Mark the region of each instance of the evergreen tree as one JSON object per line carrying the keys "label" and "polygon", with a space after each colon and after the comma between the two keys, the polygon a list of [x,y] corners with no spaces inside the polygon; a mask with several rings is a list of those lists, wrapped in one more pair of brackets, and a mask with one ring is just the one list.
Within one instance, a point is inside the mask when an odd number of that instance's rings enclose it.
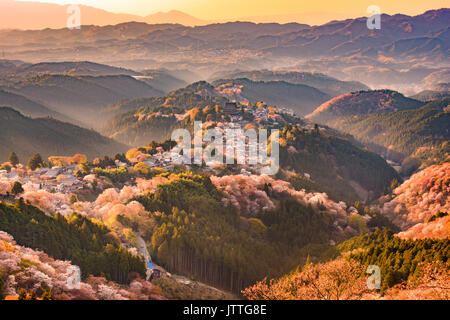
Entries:
{"label": "evergreen tree", "polygon": [[19,159],[16,153],[15,152],[11,152],[11,154],[10,154],[8,159],[10,163],[14,166],[17,166],[15,165],[19,164]]}
{"label": "evergreen tree", "polygon": [[25,191],[24,190],[21,183],[17,181],[15,181],[12,188],[11,189],[11,194],[14,195],[18,195]]}
{"label": "evergreen tree", "polygon": [[43,161],[41,155],[37,153],[30,158],[27,165],[29,169],[34,170],[43,165]]}

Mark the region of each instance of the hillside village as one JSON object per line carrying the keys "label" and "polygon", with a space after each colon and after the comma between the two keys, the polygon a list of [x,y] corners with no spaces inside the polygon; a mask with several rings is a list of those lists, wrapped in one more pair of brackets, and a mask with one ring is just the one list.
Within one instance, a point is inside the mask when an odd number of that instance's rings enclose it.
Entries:
{"label": "hillside village", "polygon": [[[41,190],[52,193],[72,194],[91,186],[93,179],[93,175],[88,175],[80,176],[81,162],[77,163],[64,163],[63,160],[60,166],[40,167],[35,170],[31,170],[20,164],[8,170],[4,169],[0,170],[0,181],[11,185],[16,181],[21,183],[25,189],[38,191]],[[230,116],[231,122],[220,122],[216,123],[216,129],[223,133],[228,129],[247,128],[249,124],[261,125],[263,124],[268,127],[277,128],[288,122],[285,118],[290,117],[295,117],[292,111],[284,108],[274,108],[261,104],[256,108],[239,108],[236,103],[227,103],[224,109],[224,113]],[[158,168],[165,170],[172,170],[175,164],[181,157],[179,148],[176,146],[168,150],[161,148],[157,148],[157,152],[153,154],[144,153],[140,153],[137,157],[129,159],[130,161],[124,162],[116,159],[113,163],[106,165],[104,169],[113,170],[122,168],[128,170],[132,169],[137,163],[143,163],[148,165],[149,169]],[[304,130],[314,130],[314,125],[310,123],[304,123],[298,120],[297,127]],[[65,214],[70,214],[70,208],[62,204],[59,208],[60,213]],[[243,110],[248,113],[253,121],[246,120],[241,114]],[[92,173],[100,159],[93,159],[91,166]],[[259,165],[250,165],[249,167],[254,170],[260,169]],[[250,171],[242,169],[241,173],[250,175]],[[53,156],[48,158],[51,160],[58,157]],[[204,123],[204,127],[210,125],[210,123]],[[245,139],[245,135],[237,138]],[[82,160],[87,157],[83,156]]]}

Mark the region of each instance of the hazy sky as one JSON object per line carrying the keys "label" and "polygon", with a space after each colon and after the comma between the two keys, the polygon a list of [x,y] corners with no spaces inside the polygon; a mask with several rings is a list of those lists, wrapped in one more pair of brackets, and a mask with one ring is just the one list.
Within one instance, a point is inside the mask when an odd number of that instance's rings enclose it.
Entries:
{"label": "hazy sky", "polygon": [[333,13],[346,14],[350,17],[365,16],[367,6],[376,5],[380,7],[382,12],[390,14],[401,13],[412,15],[421,13],[427,10],[444,7],[448,7],[450,1],[446,0],[364,0],[245,0],[43,0],[39,2],[45,2],[61,4],[78,3],[92,6],[114,12],[129,13],[143,16],[160,11],[179,10],[205,20],[260,16],[305,13]]}

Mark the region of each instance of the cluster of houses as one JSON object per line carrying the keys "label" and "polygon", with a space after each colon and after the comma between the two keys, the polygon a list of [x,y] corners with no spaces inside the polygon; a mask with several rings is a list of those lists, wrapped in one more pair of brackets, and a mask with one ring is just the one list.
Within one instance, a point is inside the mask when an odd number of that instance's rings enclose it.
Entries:
{"label": "cluster of houses", "polygon": [[[246,125],[253,123],[257,125],[260,124],[264,125],[269,124],[274,126],[281,125],[285,122],[283,115],[295,116],[291,110],[284,108],[270,108],[266,105],[262,103],[257,108],[246,108],[246,112],[250,113],[254,117],[251,121],[243,119],[241,109],[236,102],[227,102],[224,107],[224,113],[230,116],[231,120],[230,122],[217,122],[215,129],[223,133],[222,144],[226,144],[225,135],[226,129],[245,129]],[[182,163],[182,157],[181,151],[177,145],[176,147],[169,151],[165,151],[160,148],[156,154],[152,155],[146,154],[142,154],[135,159],[135,161],[145,163],[151,168],[159,167],[168,170],[173,169],[175,163]],[[258,159],[251,159],[247,158],[247,163],[252,163],[252,165],[245,166],[253,170],[261,170]],[[310,123],[298,122],[296,125],[301,129],[312,130],[314,129],[314,125]],[[242,174],[250,174],[250,171],[243,170]],[[246,139],[246,136],[236,138]],[[207,166],[211,166],[211,164],[206,163]],[[216,140],[216,144],[221,142]],[[226,150],[225,149],[223,153],[224,155]]]}
{"label": "cluster of houses", "polygon": [[230,82],[221,85],[215,88],[216,91],[221,95],[242,103],[248,103],[248,100],[242,96],[242,93],[243,85],[237,84],[232,83],[234,82]]}
{"label": "cluster of houses", "polygon": [[75,176],[75,172],[79,169],[76,164],[63,167],[55,166],[51,168],[40,168],[33,171],[28,171],[20,168],[11,170],[11,173],[4,170],[0,171],[0,178],[12,181],[18,181],[23,185],[28,184],[37,190],[44,190],[50,192],[58,192],[67,194],[75,192],[83,188],[83,181]]}
{"label": "cluster of houses", "polygon": [[[75,172],[81,168],[78,164],[71,164],[62,166],[56,166],[49,168],[40,168],[34,171],[29,171],[22,167],[14,168],[9,173],[5,170],[0,170],[0,178],[12,181],[18,181],[23,184],[31,184],[37,190],[44,190],[50,192],[57,192],[65,194],[75,193],[84,188],[86,182],[76,176]],[[233,120],[229,122],[218,122],[216,128],[224,134],[223,140],[225,137],[225,130],[230,129],[243,128],[250,123],[257,124],[261,122],[269,122],[274,125],[284,122],[282,114],[294,115],[292,111],[286,109],[274,108],[269,108],[265,105],[255,108],[248,108],[245,110],[253,115],[253,121],[243,120],[240,109],[235,101],[225,104],[224,110]],[[144,163],[151,168],[159,167],[165,170],[169,170],[173,169],[175,163],[182,163],[182,155],[177,146],[171,150],[167,151],[160,149],[155,155],[143,154],[137,157],[136,161]],[[252,174],[249,170],[256,170],[260,169],[258,164],[245,166],[246,169],[242,169],[241,174],[248,175]],[[114,165],[108,167],[108,169],[112,169],[124,167],[128,168],[130,164],[116,160]],[[310,130],[314,128],[313,124],[300,122],[296,124],[300,128]],[[258,163],[258,159],[247,159],[247,163]],[[245,139],[245,136],[241,137],[236,137]]]}
{"label": "cluster of houses", "polygon": [[180,158],[183,156],[175,152],[175,150],[170,150],[172,151],[165,152],[163,151],[156,154],[152,156],[145,155],[143,159],[141,160],[138,156],[138,161],[146,164],[151,168],[159,167],[160,168],[167,170],[173,169],[173,165],[176,161],[175,160]]}
{"label": "cluster of houses", "polygon": [[[259,106],[256,108],[247,108],[246,111],[254,118],[252,122],[258,124],[269,124],[275,126],[284,124],[286,120],[284,119],[283,114],[292,117],[296,117],[295,113],[290,109],[286,108],[274,107],[269,107],[263,103],[258,103]],[[239,125],[243,127],[250,122],[244,119],[240,114],[239,109],[236,102],[226,103],[224,110],[227,114],[229,114],[232,120],[231,123],[235,125]],[[305,129],[309,131],[313,130],[315,125],[309,122],[298,121],[295,125],[300,129]],[[323,130],[323,128],[319,128],[319,130]]]}

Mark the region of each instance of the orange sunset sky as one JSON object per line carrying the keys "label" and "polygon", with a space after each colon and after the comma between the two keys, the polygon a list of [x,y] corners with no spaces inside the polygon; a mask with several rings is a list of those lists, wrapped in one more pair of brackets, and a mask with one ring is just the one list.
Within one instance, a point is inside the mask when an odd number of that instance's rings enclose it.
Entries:
{"label": "orange sunset sky", "polygon": [[104,9],[108,11],[119,13],[129,13],[143,16],[162,11],[179,10],[204,20],[215,20],[220,19],[227,20],[249,18],[263,22],[271,21],[278,22],[286,22],[294,20],[311,24],[323,23],[332,19],[339,19],[366,16],[366,8],[371,5],[378,5],[383,13],[392,14],[399,13],[414,15],[422,13],[427,10],[448,7],[449,0],[372,0],[331,0],[253,0],[42,0],[42,2],[61,4],[70,4],[77,3]]}

